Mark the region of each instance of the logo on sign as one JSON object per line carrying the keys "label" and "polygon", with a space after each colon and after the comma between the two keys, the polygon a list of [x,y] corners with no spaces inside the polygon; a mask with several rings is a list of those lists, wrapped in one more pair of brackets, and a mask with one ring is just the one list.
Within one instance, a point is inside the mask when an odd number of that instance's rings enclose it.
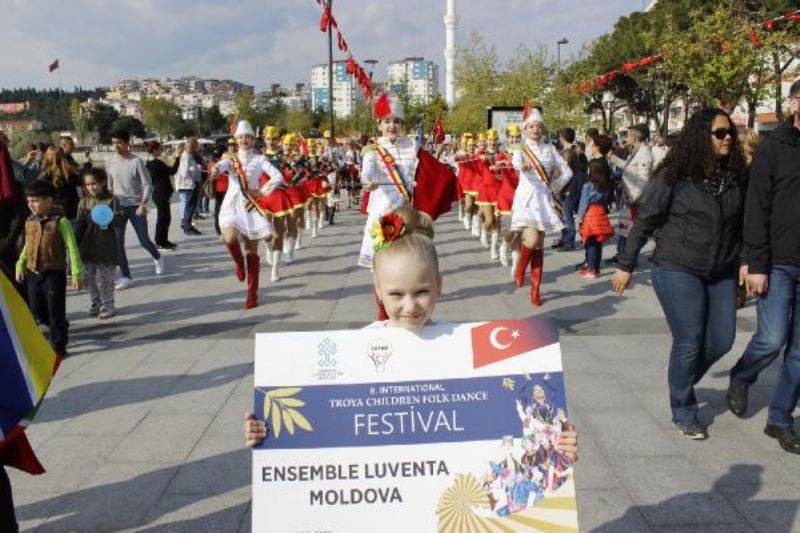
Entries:
{"label": "logo on sign", "polygon": [[318,370],[313,376],[322,381],[333,380],[342,375],[337,369],[338,362],[336,357],[338,350],[336,343],[327,336],[319,343],[316,355],[317,361],[316,361]]}
{"label": "logo on sign", "polygon": [[377,371],[382,373],[385,369],[388,361],[392,355],[392,346],[388,339],[378,338],[369,343],[367,350],[367,355],[374,365]]}

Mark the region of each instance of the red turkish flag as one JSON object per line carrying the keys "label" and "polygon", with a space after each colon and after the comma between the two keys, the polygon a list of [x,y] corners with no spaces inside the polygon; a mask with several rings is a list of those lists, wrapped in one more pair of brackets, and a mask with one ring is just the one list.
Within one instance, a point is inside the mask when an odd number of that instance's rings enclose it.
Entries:
{"label": "red turkish flag", "polygon": [[495,321],[473,328],[471,333],[473,356],[473,367],[478,368],[529,352],[558,342],[558,331],[554,320],[531,317],[523,320]]}
{"label": "red turkish flag", "polygon": [[56,60],[51,63],[48,68],[48,71],[52,73],[54,71],[60,67],[58,58]]}
{"label": "red turkish flag", "polygon": [[445,139],[445,130],[441,119],[438,119],[433,126],[433,130],[435,141],[438,145],[444,143]]}
{"label": "red turkish flag", "polygon": [[456,180],[450,167],[434,158],[430,153],[423,149],[419,149],[417,154],[418,158],[418,163],[415,176],[416,186],[414,192],[413,204],[415,208],[426,213],[435,221],[440,215],[450,211],[453,202],[457,200]]}

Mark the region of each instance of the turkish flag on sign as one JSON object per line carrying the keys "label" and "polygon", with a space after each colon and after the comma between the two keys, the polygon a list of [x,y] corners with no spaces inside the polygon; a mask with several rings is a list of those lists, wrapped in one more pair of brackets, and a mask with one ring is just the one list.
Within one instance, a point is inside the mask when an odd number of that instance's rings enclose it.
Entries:
{"label": "turkish flag on sign", "polygon": [[471,334],[473,357],[473,367],[478,368],[532,351],[558,342],[558,331],[554,321],[532,317],[524,320],[500,321],[490,322],[472,329]]}

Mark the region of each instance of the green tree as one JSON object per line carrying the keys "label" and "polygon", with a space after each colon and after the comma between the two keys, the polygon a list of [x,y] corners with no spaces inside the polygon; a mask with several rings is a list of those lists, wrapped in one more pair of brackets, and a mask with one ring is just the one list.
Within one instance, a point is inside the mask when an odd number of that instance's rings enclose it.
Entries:
{"label": "green tree", "polygon": [[110,143],[110,133],[112,130],[114,122],[118,119],[120,115],[113,107],[103,104],[98,103],[92,107],[88,120],[89,127],[98,133],[98,141],[102,143]]}
{"label": "green tree", "polygon": [[706,104],[719,105],[730,110],[748,90],[750,75],[759,68],[764,60],[763,53],[752,42],[748,33],[750,24],[738,1],[724,0],[706,17],[700,10],[692,11],[691,18],[696,21],[686,30],[682,30],[674,19],[667,19],[661,37],[664,57],[663,68],[670,78],[683,81],[696,99]]}
{"label": "green tree", "polygon": [[201,135],[199,122],[192,120],[186,120],[181,117],[179,121],[175,125],[171,133],[175,138],[180,139]]}
{"label": "green tree", "polygon": [[204,135],[215,133],[223,132],[227,130],[228,122],[224,116],[220,112],[219,106],[215,105],[203,111],[201,116],[198,120],[200,129]]}
{"label": "green tree", "polygon": [[160,98],[144,98],[141,103],[142,109],[143,120],[148,129],[156,132],[162,137],[167,137],[175,132],[182,120],[181,108],[176,104]]}
{"label": "green tree", "polygon": [[131,135],[140,138],[146,138],[146,130],[144,124],[137,118],[130,116],[121,116],[112,123],[112,131],[119,129],[127,130]]}

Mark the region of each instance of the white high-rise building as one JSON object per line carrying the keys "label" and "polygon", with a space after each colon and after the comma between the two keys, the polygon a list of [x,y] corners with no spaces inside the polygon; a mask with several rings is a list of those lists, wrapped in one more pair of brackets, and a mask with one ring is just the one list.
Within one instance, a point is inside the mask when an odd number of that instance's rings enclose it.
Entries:
{"label": "white high-rise building", "polygon": [[[346,73],[346,61],[336,61],[333,65],[333,110],[335,115],[340,118],[350,117],[354,112],[356,104],[363,96],[354,78]],[[312,110],[321,109],[328,112],[330,108],[328,85],[328,64],[320,64],[311,68],[311,102]]]}
{"label": "white high-rise building", "polygon": [[439,94],[438,65],[421,57],[409,57],[402,60],[389,63],[388,68],[387,84],[390,90],[398,91],[405,86],[408,92],[409,99],[427,104],[431,102],[435,96]]}
{"label": "white high-rise building", "polygon": [[456,32],[458,20],[455,8],[455,0],[446,0],[447,8],[444,20],[446,31],[446,45],[444,51],[446,71],[446,85],[445,92],[447,105],[452,108],[455,103],[456,96],[455,83],[455,75],[454,71],[455,67],[456,47]]}

